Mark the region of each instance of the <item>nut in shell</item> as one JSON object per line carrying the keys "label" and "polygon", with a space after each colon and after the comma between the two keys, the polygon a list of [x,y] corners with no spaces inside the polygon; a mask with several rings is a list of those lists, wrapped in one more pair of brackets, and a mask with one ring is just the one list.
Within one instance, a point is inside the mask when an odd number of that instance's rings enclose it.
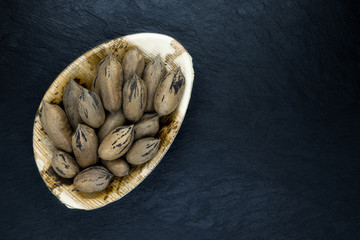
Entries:
{"label": "nut in shell", "polygon": [[102,101],[103,107],[107,110],[114,113],[120,109],[122,105],[122,97],[123,75],[122,66],[120,62],[116,58],[113,54],[109,54],[104,60],[100,62],[97,73],[96,77],[93,84],[94,88],[99,92],[99,95]]}
{"label": "nut in shell", "polygon": [[147,64],[147,65],[144,71],[143,79],[146,85],[147,89],[147,102],[145,110],[146,112],[150,112],[154,111],[154,98],[155,92],[160,81],[165,75],[166,71],[165,66],[161,59],[160,55],[157,55],[156,57],[151,63]]}
{"label": "nut in shell", "polygon": [[124,159],[120,158],[115,160],[109,161],[103,160],[101,161],[110,172],[115,176],[119,177],[123,177],[129,174],[129,165]]}
{"label": "nut in shell", "polygon": [[79,124],[74,133],[72,137],[72,146],[73,150],[76,160],[80,166],[80,167],[85,168],[90,166],[93,165],[98,162],[98,155],[97,151],[98,145],[98,141],[97,136],[95,132],[92,128],[87,126],[83,124]]}
{"label": "nut in shell", "polygon": [[72,130],[69,122],[64,110],[60,106],[53,104],[48,103],[47,101],[42,101],[42,107],[39,113],[41,122],[45,131],[48,135],[51,140],[54,144],[56,148],[63,150],[69,153],[72,152],[71,141]]}
{"label": "nut in shell", "polygon": [[139,140],[135,142],[126,155],[126,158],[129,163],[135,165],[139,165],[145,163],[153,158],[157,152],[159,148],[160,144],[160,139],[150,137],[148,138],[144,138]]}
{"label": "nut in shell", "polygon": [[130,80],[126,81],[123,90],[123,111],[126,117],[129,121],[135,122],[139,120],[142,116],[145,110],[146,105],[147,91],[146,86],[143,80],[139,78],[136,74],[133,74]]}
{"label": "nut in shell", "polygon": [[124,126],[118,127],[111,131],[109,135],[105,137],[103,141],[101,143],[98,150],[99,157],[104,160],[114,160],[119,158],[125,154],[130,148],[133,142],[134,138],[134,133],[133,129],[134,125],[129,125],[131,126]]}
{"label": "nut in shell", "polygon": [[103,190],[109,185],[110,181],[113,176],[105,167],[101,166],[94,166],[86,169],[80,172],[74,179],[73,183],[75,188],[80,191],[86,193],[90,193],[99,192]]}
{"label": "nut in shell", "polygon": [[104,138],[115,128],[124,125],[126,122],[126,118],[121,108],[120,110],[114,113],[108,113],[105,121],[103,125],[99,128],[98,132],[98,136],[99,142],[100,144]]}
{"label": "nut in shell", "polygon": [[104,59],[99,62],[96,75],[93,81],[91,86],[91,90],[100,96],[100,85],[98,79],[99,72],[103,72],[105,71],[104,68],[103,62],[106,60]]}
{"label": "nut in shell", "polygon": [[79,113],[83,121],[88,125],[94,128],[98,128],[99,127],[104,123],[105,119],[105,112],[101,101],[99,96],[94,92],[90,90],[83,88],[80,96],[78,100],[78,105]]}
{"label": "nut in shell", "polygon": [[137,140],[146,137],[154,137],[159,130],[160,127],[159,122],[159,116],[157,115],[154,116],[146,119],[134,125],[134,140]]}
{"label": "nut in shell", "polygon": [[170,72],[161,80],[159,85],[157,88],[154,99],[154,106],[155,110],[160,116],[167,115],[174,111],[178,105],[181,99],[184,92],[185,86],[185,78],[179,66],[178,68]]}
{"label": "nut in shell", "polygon": [[142,77],[145,65],[145,61],[144,57],[137,48],[133,48],[125,53],[124,58],[123,56],[123,61],[122,65],[124,74],[124,80],[127,81],[130,79],[133,74],[135,74],[140,77]]}
{"label": "nut in shell", "polygon": [[63,99],[64,108],[69,121],[73,129],[77,129],[76,128],[79,123],[83,123],[83,122],[79,114],[78,107],[78,99],[82,91],[83,87],[78,84],[71,78],[70,79],[67,85],[64,90]]}
{"label": "nut in shell", "polygon": [[57,150],[54,154],[51,161],[54,171],[60,176],[64,178],[74,178],[79,171],[79,167],[77,163],[72,156],[65,152]]}

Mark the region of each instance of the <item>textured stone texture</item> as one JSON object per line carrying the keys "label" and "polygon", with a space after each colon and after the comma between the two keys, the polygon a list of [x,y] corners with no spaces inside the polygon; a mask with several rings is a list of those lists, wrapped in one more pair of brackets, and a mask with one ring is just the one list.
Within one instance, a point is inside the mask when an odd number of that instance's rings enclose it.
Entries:
{"label": "textured stone texture", "polygon": [[[42,1],[36,2],[15,0],[10,1],[2,0],[0,4],[0,65],[2,93],[0,97],[0,131],[1,161],[0,228],[3,239],[260,239],[360,239],[360,234],[360,158],[359,19],[359,4],[354,1],[319,0],[259,1],[107,1]],[[48,191],[37,170],[32,153],[32,125],[36,110],[45,91],[58,74],[75,59],[89,49],[109,39],[137,32],[157,32],[167,34],[179,40],[193,57],[195,73],[194,89],[188,112],[177,138],[162,162],[142,184],[121,200],[98,210],[87,212],[67,209]]]}

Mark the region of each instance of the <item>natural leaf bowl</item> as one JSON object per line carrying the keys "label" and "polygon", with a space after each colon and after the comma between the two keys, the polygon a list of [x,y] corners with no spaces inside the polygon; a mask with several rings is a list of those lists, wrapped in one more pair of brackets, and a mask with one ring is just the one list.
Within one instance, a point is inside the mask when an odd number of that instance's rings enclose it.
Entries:
{"label": "natural leaf bowl", "polygon": [[160,34],[148,33],[139,33],[115,39],[100,45],[92,49],[81,56],[68,66],[55,80],[44,95],[43,100],[62,105],[63,90],[71,77],[77,81],[82,85],[90,88],[92,82],[96,75],[98,64],[101,60],[111,53],[118,57],[121,61],[125,52],[133,47],[137,47],[144,55],[147,63],[155,58],[157,54],[161,55],[162,59],[165,63],[168,71],[180,66],[185,78],[185,91],[177,109],[168,116],[162,117],[160,121],[162,127],[156,137],[161,138],[161,144],[159,150],[153,159],[146,163],[136,167],[132,167],[128,176],[122,178],[114,177],[108,187],[103,191],[96,193],[82,193],[75,189],[72,183],[72,179],[70,180],[59,177],[54,171],[51,165],[51,159],[55,149],[51,141],[45,132],[40,121],[38,111],[35,118],[33,132],[33,145],[35,161],[41,176],[49,189],[59,200],[69,208],[89,210],[99,208],[120,199],[132,190],[138,185],[149,175],[162,159],[174,140],[183,121],[190,99],[194,77],[194,73],[191,56],[179,42],[168,36]]}

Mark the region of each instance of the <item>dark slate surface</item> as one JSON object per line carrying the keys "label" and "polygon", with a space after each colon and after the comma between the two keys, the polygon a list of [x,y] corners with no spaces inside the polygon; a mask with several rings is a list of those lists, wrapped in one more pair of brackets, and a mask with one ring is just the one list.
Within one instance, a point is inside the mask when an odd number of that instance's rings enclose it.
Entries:
{"label": "dark slate surface", "polygon": [[[1,92],[0,96],[1,196],[0,223],[1,239],[360,239],[360,142],[359,39],[359,1],[310,0],[184,1],[56,1],[2,1],[0,3],[0,53]],[[45,91],[60,72],[77,57],[98,44],[117,37],[138,32],[156,32],[170,35],[179,40],[188,50],[193,58],[196,77],[191,101],[186,119],[176,140],[163,161],[143,183],[123,199],[96,211],[68,210],[49,192],[37,171],[32,152],[32,129],[35,112]]]}

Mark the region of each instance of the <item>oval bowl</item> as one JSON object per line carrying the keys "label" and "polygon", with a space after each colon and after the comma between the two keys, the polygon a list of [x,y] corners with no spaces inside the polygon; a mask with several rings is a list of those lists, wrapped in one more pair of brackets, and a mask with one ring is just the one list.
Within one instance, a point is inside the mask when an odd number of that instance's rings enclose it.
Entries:
{"label": "oval bowl", "polygon": [[90,50],[78,58],[65,69],[61,73],[50,86],[42,99],[49,102],[62,105],[63,90],[71,77],[84,86],[90,88],[92,82],[96,74],[98,63],[111,52],[121,60],[125,52],[133,47],[137,47],[144,55],[146,59],[146,63],[155,58],[157,54],[161,55],[162,59],[165,63],[168,71],[180,66],[185,77],[185,89],[184,94],[176,110],[169,115],[161,118],[161,128],[157,136],[162,141],[159,150],[153,159],[146,163],[140,166],[132,167],[128,176],[122,178],[114,177],[108,187],[101,192],[88,194],[80,192],[73,187],[72,183],[72,179],[70,180],[59,177],[54,171],[51,165],[51,159],[55,149],[52,143],[42,127],[38,113],[41,106],[39,106],[34,122],[33,133],[33,146],[35,161],[41,176],[49,189],[59,200],[69,208],[90,210],[102,207],[120,199],[132,190],[138,185],[149,175],[162,159],[174,140],[184,119],[190,99],[194,77],[194,73],[191,56],[180,43],[171,37],[166,35],[151,33],[139,33],[118,38],[102,44]]}

